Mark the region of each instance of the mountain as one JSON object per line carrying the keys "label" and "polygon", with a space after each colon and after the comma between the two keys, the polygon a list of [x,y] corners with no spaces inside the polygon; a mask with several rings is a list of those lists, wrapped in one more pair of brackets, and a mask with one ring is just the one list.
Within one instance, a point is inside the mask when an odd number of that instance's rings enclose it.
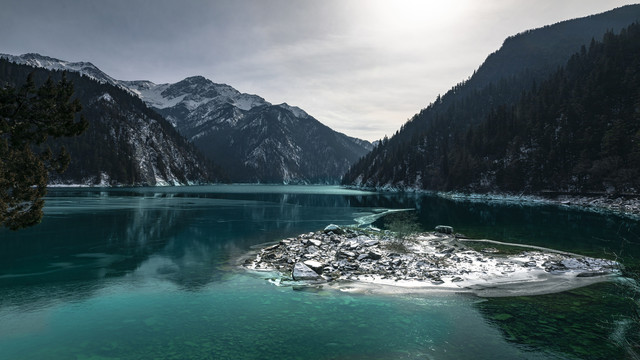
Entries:
{"label": "mountain", "polygon": [[[343,178],[342,184],[378,188],[477,191],[502,191],[535,192],[549,188],[573,192],[588,191],[633,191],[633,186],[616,181],[617,187],[604,180],[603,173],[586,181],[573,181],[549,175],[555,181],[545,181],[535,176],[540,181],[501,183],[497,176],[500,171],[494,166],[512,164],[514,159],[528,159],[528,155],[544,156],[539,153],[538,141],[557,141],[546,136],[533,139],[527,134],[519,134],[520,138],[509,144],[509,136],[515,136],[501,128],[481,128],[495,123],[491,119],[502,113],[521,112],[525,106],[522,99],[540,98],[536,95],[542,84],[550,81],[574,54],[588,54],[596,44],[595,39],[602,39],[607,28],[619,30],[640,19],[640,5],[632,5],[584,18],[567,21],[522,33],[507,39],[500,50],[492,54],[468,80],[457,85],[417,114],[389,139],[385,139],[371,152],[352,166]],[[500,144],[514,147],[501,154],[507,158],[489,154],[480,147],[473,148],[465,146],[477,141],[480,132],[493,139],[499,134],[506,137]],[[546,123],[550,117],[554,120],[568,116],[562,108],[549,108],[557,112],[548,112],[542,117],[527,119],[531,124],[547,124],[548,130],[557,127]],[[524,160],[521,175],[534,177],[526,168],[533,164]],[[552,147],[546,145],[542,153],[551,159],[558,159],[555,155],[546,152]],[[592,162],[604,161],[589,151],[588,160]],[[607,111],[600,109],[601,122],[607,123]],[[558,99],[544,97],[544,108]],[[495,165],[475,167],[492,160]],[[566,98],[567,93],[556,93],[552,96]],[[594,133],[594,138],[603,137],[602,133]],[[606,36],[610,37],[615,33],[610,31]],[[563,48],[571,49],[568,55]],[[574,148],[585,145],[568,145]],[[563,132],[559,128],[558,137]],[[489,142],[481,138],[485,145]],[[521,125],[524,129],[532,127]],[[484,157],[477,159],[482,153]]]}
{"label": "mountain", "polygon": [[104,84],[109,84],[116,87],[121,87],[120,83],[102,71],[90,62],[71,62],[57,59],[45,56],[35,53],[28,53],[18,56],[7,54],[0,54],[0,58],[3,58],[13,63],[25,65],[38,68],[43,68],[54,71],[64,71],[75,72]]}
{"label": "mountain", "polygon": [[[194,147],[190,144],[160,115],[148,108],[141,100],[119,86],[114,86],[110,81],[96,82],[94,76],[80,75],[89,73],[102,76],[95,68],[85,63],[64,63],[45,57],[50,66],[66,70],[69,64],[83,71],[79,73],[71,72],[65,76],[74,83],[74,97],[78,98],[82,105],[82,112],[89,122],[89,128],[81,135],[75,138],[50,140],[50,144],[66,147],[72,159],[67,171],[61,175],[52,174],[50,181],[61,184],[116,185],[176,185],[198,183],[204,183],[223,178]],[[50,75],[54,81],[62,76],[62,72],[16,64],[5,59],[0,59],[0,84],[19,86],[24,83],[29,73],[34,72],[36,83],[42,83]],[[28,55],[29,61],[41,61],[36,56]]]}
{"label": "mountain", "polygon": [[208,159],[224,168],[229,180],[237,182],[284,183],[336,183],[353,163],[372,149],[373,145],[367,141],[346,136],[327,127],[298,107],[285,104],[273,105],[257,95],[245,94],[226,84],[217,84],[201,76],[193,76],[173,84],[156,84],[148,80],[130,81],[115,80],[89,62],[69,62],[35,54],[26,54],[18,56],[0,54],[0,58],[4,58],[16,63],[56,70],[64,70],[75,72],[104,84],[109,84],[139,97],[151,108],[160,114],[201,151]]}
{"label": "mountain", "polygon": [[581,46],[588,46],[592,40],[600,40],[607,31],[618,32],[632,23],[640,20],[640,5],[628,5],[602,13],[581,18],[563,21],[558,23],[527,31],[507,38],[499,50],[490,54],[469,82],[468,87],[478,89],[501,78],[516,76],[525,70],[530,72],[539,78],[546,77],[565,64],[568,58],[580,50]]}
{"label": "mountain", "polygon": [[[136,94],[146,103],[163,114],[167,120],[179,129],[186,129],[199,128],[209,114],[219,108],[229,105],[241,111],[246,111],[258,106],[271,105],[262,98],[256,95],[243,94],[226,84],[217,84],[200,76],[193,76],[174,84],[165,84],[157,85],[149,81],[121,81],[120,83]],[[200,125],[195,124],[191,122],[200,123]]]}
{"label": "mountain", "polygon": [[125,81],[121,82],[174,125],[176,129],[213,161],[223,167],[232,181],[239,182],[292,183],[336,183],[353,162],[355,162],[373,147],[369,142],[349,137],[334,131],[321,123],[300,108],[286,104],[273,105],[259,96],[242,93],[228,85],[215,83],[201,76],[194,76],[173,84],[156,85],[148,81]]}
{"label": "mountain", "polygon": [[640,190],[640,38],[640,24],[636,23],[615,35],[610,32],[605,35],[602,42],[592,43],[588,48],[573,55],[565,67],[557,71],[511,106],[496,107],[482,122],[463,133],[452,134],[449,145],[447,183],[454,188],[476,191],[598,193],[614,193],[637,194]]}

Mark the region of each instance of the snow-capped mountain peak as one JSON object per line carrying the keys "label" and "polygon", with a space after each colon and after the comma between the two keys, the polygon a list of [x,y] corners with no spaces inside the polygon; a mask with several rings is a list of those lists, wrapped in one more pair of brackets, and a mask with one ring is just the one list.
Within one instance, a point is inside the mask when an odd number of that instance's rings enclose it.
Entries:
{"label": "snow-capped mountain peak", "polygon": [[12,62],[19,64],[48,69],[47,70],[76,72],[102,83],[106,83],[112,85],[120,87],[119,81],[106,74],[90,62],[71,62],[53,58],[35,53],[29,53],[17,56],[6,54],[0,54],[0,57]]}
{"label": "snow-capped mountain peak", "polygon": [[153,87],[157,86],[157,84],[147,80],[135,80],[133,81],[120,81],[120,83],[128,87],[129,89],[134,90],[134,89],[141,90],[147,90]]}
{"label": "snow-capped mountain peak", "polygon": [[[219,106],[223,104],[229,104],[243,111],[247,111],[257,107],[271,104],[261,97],[256,95],[243,93],[226,84],[219,84],[199,75],[188,77],[174,84],[156,84],[147,80],[124,81],[115,79],[103,72],[90,62],[72,62],[58,59],[34,53],[29,53],[21,55],[0,54],[0,58],[4,58],[12,62],[52,70],[76,72],[95,80],[122,88],[138,96],[150,106],[159,109],[171,108],[180,105],[184,106],[187,110],[192,111],[208,103],[208,107]],[[305,117],[309,116],[302,109],[285,104],[279,105],[293,112],[296,117]]]}
{"label": "snow-capped mountain peak", "polygon": [[294,114],[295,117],[300,118],[306,118],[310,115],[300,108],[296,106],[291,106],[286,103],[281,103],[283,104],[275,105],[285,109],[286,109],[290,111]]}
{"label": "snow-capped mountain peak", "polygon": [[200,108],[204,105],[213,106],[218,106],[222,104],[230,104],[241,110],[249,110],[258,106],[271,105],[262,98],[256,95],[242,93],[230,86],[225,84],[218,84],[201,76],[191,76],[172,84],[156,84],[152,82],[143,80],[135,81],[120,81],[120,84],[136,94],[149,105],[157,109],[165,109],[175,107],[180,105],[190,111]]}

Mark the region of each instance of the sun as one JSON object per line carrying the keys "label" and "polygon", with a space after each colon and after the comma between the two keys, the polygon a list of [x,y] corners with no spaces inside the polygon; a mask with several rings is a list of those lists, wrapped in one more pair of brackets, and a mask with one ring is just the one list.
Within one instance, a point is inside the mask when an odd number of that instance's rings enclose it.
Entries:
{"label": "sun", "polygon": [[394,1],[385,1],[383,6],[389,17],[400,24],[405,23],[413,24],[449,16],[451,10],[455,7],[455,1],[436,1],[414,0],[396,0]]}
{"label": "sun", "polygon": [[367,16],[370,16],[369,20],[388,31],[408,31],[429,28],[433,28],[448,21],[455,16],[457,11],[464,6],[465,1],[453,0],[449,1],[415,0],[371,0],[364,3],[368,6]]}

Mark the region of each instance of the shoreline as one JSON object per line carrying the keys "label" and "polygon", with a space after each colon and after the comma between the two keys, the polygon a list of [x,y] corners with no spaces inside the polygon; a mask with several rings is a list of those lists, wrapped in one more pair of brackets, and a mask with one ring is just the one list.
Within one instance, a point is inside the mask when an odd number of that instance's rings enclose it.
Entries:
{"label": "shoreline", "polygon": [[346,188],[367,191],[374,191],[382,193],[407,193],[431,195],[455,201],[483,202],[488,203],[509,203],[539,205],[551,205],[570,208],[599,213],[608,213],[640,220],[640,194],[591,194],[556,192],[545,192],[537,194],[486,193],[470,193],[455,191],[434,191],[415,188],[398,188],[390,186],[378,187],[379,188],[362,186],[342,185]]}
{"label": "shoreline", "polygon": [[464,244],[469,239],[459,239],[453,234],[434,232],[423,233],[400,240],[388,231],[366,231],[362,229],[329,225],[324,230],[299,235],[265,247],[243,259],[242,267],[251,271],[277,272],[280,276],[270,281],[278,285],[305,286],[321,286],[349,292],[388,294],[409,293],[470,293],[483,297],[520,296],[555,293],[614,279],[619,277],[621,265],[615,261],[588,257],[539,247],[518,245],[527,248],[510,255],[488,246],[494,244],[507,246],[511,244],[492,241],[480,250],[474,250]]}
{"label": "shoreline", "polygon": [[640,220],[640,196],[617,195],[605,196],[577,195],[563,194],[556,195],[553,198],[539,195],[517,195],[495,194],[467,194],[450,192],[452,193],[435,193],[436,196],[456,201],[511,203],[524,203],[534,205],[550,205],[575,209],[603,214],[612,214]]}
{"label": "shoreline", "polygon": [[[407,193],[431,195],[454,201],[460,201],[494,203],[507,203],[537,205],[550,205],[575,209],[604,214],[608,213],[635,219],[640,219],[640,195],[626,194],[615,195],[595,194],[583,195],[557,192],[552,198],[550,195],[491,193],[438,192],[412,188],[406,189],[390,187],[375,188],[358,186],[334,185],[347,190],[354,190],[366,192],[385,193]],[[228,185],[238,186],[245,185],[307,186],[323,186],[323,184],[310,184],[306,185],[288,184],[219,183],[203,184],[179,184],[133,185],[102,185],[50,183],[46,187],[53,189],[66,189],[71,188],[94,189],[145,188],[187,188],[193,186]]]}

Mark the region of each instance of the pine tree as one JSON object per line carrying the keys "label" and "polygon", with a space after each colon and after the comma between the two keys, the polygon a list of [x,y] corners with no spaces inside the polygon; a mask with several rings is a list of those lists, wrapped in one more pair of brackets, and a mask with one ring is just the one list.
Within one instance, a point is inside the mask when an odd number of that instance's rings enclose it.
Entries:
{"label": "pine tree", "polygon": [[15,230],[37,224],[41,219],[49,171],[63,172],[69,164],[69,156],[64,147],[54,152],[49,146],[43,145],[48,137],[77,136],[87,128],[87,122],[82,116],[78,122],[75,118],[81,107],[77,100],[71,100],[73,93],[73,86],[64,75],[59,83],[55,83],[49,78],[41,87],[36,87],[32,73],[28,77],[26,83],[20,88],[6,86],[0,89],[0,225]]}

